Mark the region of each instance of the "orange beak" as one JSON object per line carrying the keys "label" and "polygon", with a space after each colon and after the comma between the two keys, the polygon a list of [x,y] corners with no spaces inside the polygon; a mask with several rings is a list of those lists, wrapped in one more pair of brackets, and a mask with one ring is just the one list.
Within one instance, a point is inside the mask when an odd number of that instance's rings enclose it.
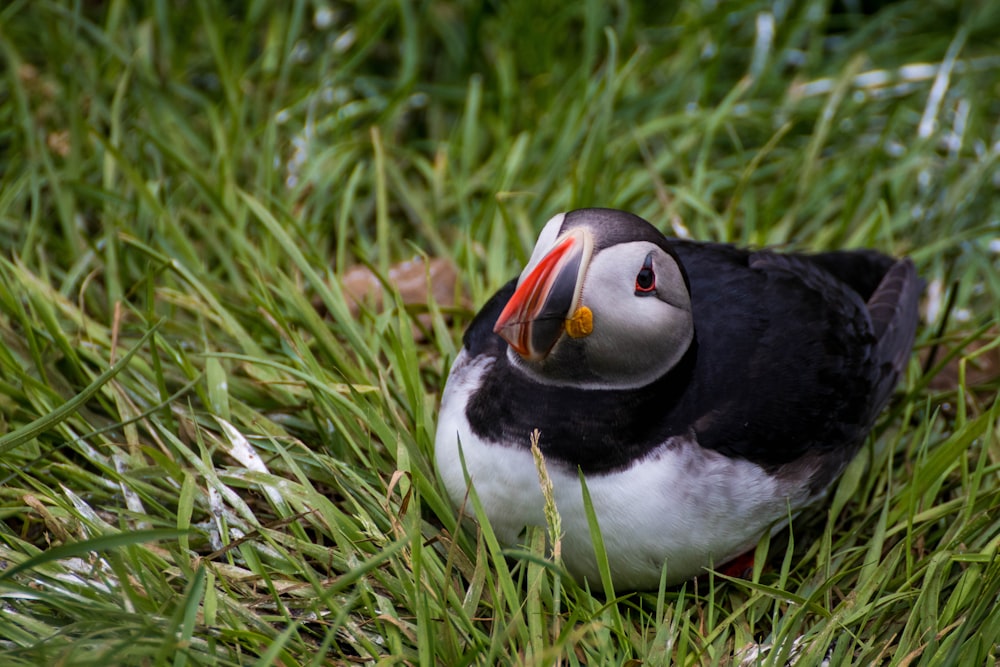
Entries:
{"label": "orange beak", "polygon": [[567,322],[577,313],[584,276],[592,250],[592,243],[588,234],[583,230],[573,230],[556,241],[552,249],[542,257],[534,268],[521,278],[517,288],[498,318],[493,331],[506,340],[514,351],[527,360],[538,361],[546,357],[566,330]]}

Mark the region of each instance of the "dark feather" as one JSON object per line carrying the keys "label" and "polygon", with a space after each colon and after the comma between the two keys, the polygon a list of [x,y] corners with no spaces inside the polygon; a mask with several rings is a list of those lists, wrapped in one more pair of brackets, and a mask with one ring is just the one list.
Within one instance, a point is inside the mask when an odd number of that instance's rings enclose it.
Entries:
{"label": "dark feather", "polygon": [[592,390],[541,385],[509,366],[505,342],[491,331],[495,320],[515,288],[512,280],[483,307],[466,332],[465,345],[471,356],[486,355],[497,359],[467,406],[467,418],[476,434],[496,442],[528,447],[531,430],[540,428],[542,450],[549,460],[596,474],[625,467],[676,435],[694,435],[701,446],[758,463],[773,470],[807,456],[832,460],[818,485],[824,485],[850,459],[888,399],[906,365],[917,322],[916,302],[921,288],[912,265],[869,250],[809,255],[748,251],[722,245],[671,240],[670,247],[683,264],[690,286],[696,339],[685,358],[666,376],[646,387],[632,390]]}

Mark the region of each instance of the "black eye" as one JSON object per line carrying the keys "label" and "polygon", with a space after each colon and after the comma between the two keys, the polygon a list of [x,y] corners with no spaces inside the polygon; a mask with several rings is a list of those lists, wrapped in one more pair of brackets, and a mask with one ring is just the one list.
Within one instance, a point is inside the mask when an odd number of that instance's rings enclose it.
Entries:
{"label": "black eye", "polygon": [[646,257],[641,268],[636,277],[635,286],[635,294],[638,296],[648,296],[655,292],[656,285],[655,274],[653,268],[653,256],[650,252]]}

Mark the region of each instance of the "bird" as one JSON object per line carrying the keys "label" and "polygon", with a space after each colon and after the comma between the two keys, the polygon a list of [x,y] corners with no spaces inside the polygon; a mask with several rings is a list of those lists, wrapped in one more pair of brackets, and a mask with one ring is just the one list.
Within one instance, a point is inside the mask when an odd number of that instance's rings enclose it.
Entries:
{"label": "bird", "polygon": [[615,209],[585,208],[555,215],[543,226],[525,269],[490,298],[469,323],[442,392],[434,450],[438,474],[453,504],[465,516],[475,516],[469,485],[501,545],[522,544],[529,526],[546,526],[545,501],[531,443],[535,431],[560,521],[561,562],[572,578],[603,591],[584,490],[598,525],[614,590],[647,590],[685,582],[753,550],[765,532],[778,533],[801,510],[821,500],[858,451],[907,369],[918,322],[918,304],[923,285],[912,261],[864,249],[801,253],[671,238],[637,215]]}

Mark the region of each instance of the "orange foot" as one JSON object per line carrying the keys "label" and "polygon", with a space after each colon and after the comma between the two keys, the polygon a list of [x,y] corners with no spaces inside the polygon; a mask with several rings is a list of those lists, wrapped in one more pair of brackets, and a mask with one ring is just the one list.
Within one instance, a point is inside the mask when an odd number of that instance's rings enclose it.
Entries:
{"label": "orange foot", "polygon": [[754,549],[738,556],[720,567],[718,571],[723,574],[731,577],[747,579],[751,578],[753,570],[754,560]]}

